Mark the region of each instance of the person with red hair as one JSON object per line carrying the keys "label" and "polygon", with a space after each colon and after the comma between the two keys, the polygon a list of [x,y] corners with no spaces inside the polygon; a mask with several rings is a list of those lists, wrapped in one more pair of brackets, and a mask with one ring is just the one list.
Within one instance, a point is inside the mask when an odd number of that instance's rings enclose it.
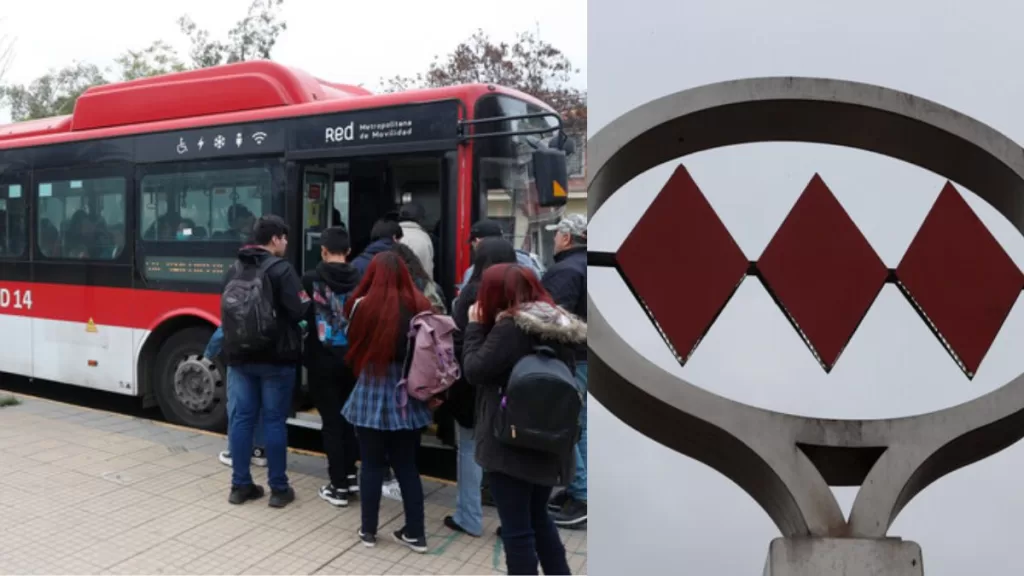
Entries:
{"label": "person with red hair", "polygon": [[424,496],[416,461],[422,430],[432,422],[432,415],[426,403],[401,393],[398,385],[403,377],[403,364],[408,351],[408,334],[411,320],[417,313],[431,309],[431,304],[416,288],[404,262],[396,252],[384,251],[372,258],[361,281],[346,302],[345,313],[349,318],[347,362],[358,380],[342,411],[343,416],[356,428],[362,464],[360,477],[361,525],[358,534],[365,546],[373,547],[376,543],[383,478],[389,465],[394,472],[401,489],[406,525],[393,534],[396,541],[421,554],[427,551],[424,521]]}
{"label": "person with red hair", "polygon": [[[557,306],[531,270],[516,264],[497,264],[487,269],[481,279],[477,301],[469,310],[469,324],[464,335],[463,354],[463,374],[477,392],[476,430],[492,432],[501,401],[501,391],[508,384],[514,366],[541,345],[551,348],[560,359],[574,370],[574,348],[586,340],[586,323]],[[560,454],[530,450],[504,444],[492,433],[481,433],[476,436],[476,459],[488,476],[490,488],[501,522],[501,536],[505,547],[508,574],[537,574],[538,560],[545,574],[569,574],[565,549],[548,509],[548,501],[555,486],[569,484],[575,475],[575,457],[571,448]]]}

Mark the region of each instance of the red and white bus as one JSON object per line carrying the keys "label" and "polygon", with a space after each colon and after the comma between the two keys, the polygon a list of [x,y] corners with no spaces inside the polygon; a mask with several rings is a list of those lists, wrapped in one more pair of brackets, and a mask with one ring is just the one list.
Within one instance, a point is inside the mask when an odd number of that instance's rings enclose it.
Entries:
{"label": "red and white bus", "polygon": [[498,86],[469,85],[377,95],[358,87],[327,82],[274,63],[261,60],[91,88],[77,101],[73,115],[0,126],[0,372],[137,396],[148,406],[158,405],[168,420],[193,427],[222,431],[227,424],[223,375],[197,361],[219,320],[219,295],[223,274],[240,247],[242,230],[261,214],[281,214],[292,228],[291,259],[299,273],[319,262],[319,231],[340,221],[348,226],[356,255],[367,243],[372,223],[404,202],[417,201],[427,210],[426,227],[439,239],[435,276],[451,298],[459,275],[469,264],[468,232],[472,222],[488,214],[488,195],[506,194],[515,208],[515,237],[533,237],[562,210],[566,197],[564,138],[559,117],[547,105],[527,95]]}

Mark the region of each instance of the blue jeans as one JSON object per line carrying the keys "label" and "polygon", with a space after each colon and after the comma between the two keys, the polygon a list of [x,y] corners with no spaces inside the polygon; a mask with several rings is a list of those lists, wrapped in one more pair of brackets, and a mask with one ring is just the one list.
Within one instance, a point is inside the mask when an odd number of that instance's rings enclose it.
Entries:
{"label": "blue jeans", "polygon": [[587,387],[588,365],[585,361],[576,363],[576,379],[583,396],[583,403],[581,413],[581,434],[580,439],[575,449],[576,467],[576,475],[573,481],[567,488],[568,494],[578,501],[587,502]]}
{"label": "blue jeans", "polygon": [[268,463],[268,483],[272,491],[282,491],[288,489],[287,464],[287,420],[290,410],[297,367],[288,365],[250,364],[228,367],[228,394],[232,412],[229,422],[229,449],[232,455],[232,486],[244,486],[253,484],[250,468],[254,434],[258,419],[262,412],[266,452]]}
{"label": "blue jeans", "polygon": [[567,561],[566,552],[558,531],[549,514],[547,507],[553,487],[537,485],[497,472],[488,472],[490,487],[498,512],[501,525],[501,536],[506,552],[507,575],[538,575],[538,560],[546,575],[567,575],[571,573]]}
{"label": "blue jeans", "polygon": [[473,429],[456,424],[458,443],[457,493],[456,500],[456,509],[452,519],[469,534],[479,537],[483,532],[483,514],[481,496],[481,486],[484,472],[475,459],[475,434]]}

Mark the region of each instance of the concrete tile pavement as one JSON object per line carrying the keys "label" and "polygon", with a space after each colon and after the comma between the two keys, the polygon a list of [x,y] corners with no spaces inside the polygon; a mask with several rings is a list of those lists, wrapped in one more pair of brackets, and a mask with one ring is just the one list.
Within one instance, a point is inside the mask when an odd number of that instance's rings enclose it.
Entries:
{"label": "concrete tile pavement", "polygon": [[[402,524],[401,503],[382,500],[380,538],[377,548],[367,550],[358,542],[359,510],[358,500],[346,509],[335,509],[317,498],[316,491],[326,478],[325,463],[321,457],[290,453],[289,474],[298,496],[295,503],[281,511],[267,508],[266,499],[238,507],[226,503],[231,471],[216,460],[216,454],[224,448],[225,438],[145,420],[24,397],[21,405],[0,408],[0,560],[1,574],[504,574],[504,558],[500,541],[493,535],[498,523],[494,509],[485,508],[486,535],[479,539],[451,532],[441,522],[454,506],[455,487],[424,480],[429,552],[418,555],[393,542],[388,535]],[[587,573],[586,531],[562,531],[574,575]]]}

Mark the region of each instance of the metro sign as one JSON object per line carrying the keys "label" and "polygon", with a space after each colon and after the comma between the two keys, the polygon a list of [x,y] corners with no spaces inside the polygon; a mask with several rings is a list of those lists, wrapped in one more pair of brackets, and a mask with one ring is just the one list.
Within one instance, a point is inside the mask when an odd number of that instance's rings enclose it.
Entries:
{"label": "metro sign", "polygon": [[[888,270],[821,177],[815,174],[759,259],[749,263],[685,167],[679,166],[613,257],[617,268],[680,363],[684,365],[744,279],[750,275],[760,280],[826,372],[830,372],[886,282],[895,284],[918,312],[969,379],[973,377],[1024,287],[1024,276],[950,182],[946,184],[896,270]],[[657,266],[653,260],[667,250],[677,255],[670,270]]]}
{"label": "metro sign", "polygon": [[[976,374],[1024,286],[1024,276],[950,182],[972,190],[1024,233],[1024,149],[992,128],[935,102],[879,86],[830,79],[785,77],[743,79],[698,87],[654,100],[615,119],[588,141],[588,212],[593,216],[632,179],[654,167],[704,150],[755,142],[804,142],[856,148],[912,163],[948,180],[896,269],[887,269],[819,174],[813,177],[758,260],[749,262],[685,168],[680,165],[615,254],[589,253],[590,266],[615,266],[681,363],[686,363],[742,282],[761,281],[825,370],[831,370],[886,283],[897,286],[969,378]],[[627,338],[610,325],[601,302],[588,293],[589,392],[618,418],[647,437],[718,470],[751,495],[769,515],[785,538],[887,539],[890,525],[911,499],[940,477],[991,455],[1024,438],[1024,373],[982,396],[950,408],[903,418],[841,420],[799,416],[758,408],[715,394],[663,369],[631,347]],[[837,502],[831,486],[860,486],[848,518]],[[668,243],[674,265],[659,265]]]}

